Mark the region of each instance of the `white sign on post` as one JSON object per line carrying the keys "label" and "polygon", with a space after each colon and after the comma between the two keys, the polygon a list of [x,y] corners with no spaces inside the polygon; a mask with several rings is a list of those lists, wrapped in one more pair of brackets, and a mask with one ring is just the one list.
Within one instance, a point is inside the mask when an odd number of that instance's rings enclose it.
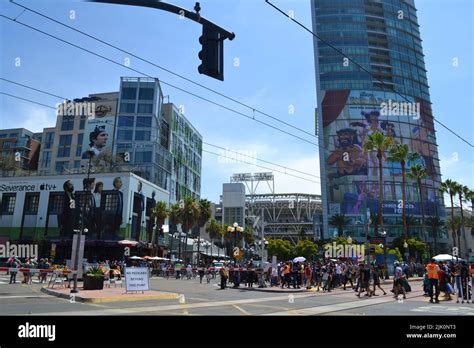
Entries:
{"label": "white sign on post", "polygon": [[149,272],[147,267],[125,267],[125,286],[126,292],[131,291],[149,291]]}

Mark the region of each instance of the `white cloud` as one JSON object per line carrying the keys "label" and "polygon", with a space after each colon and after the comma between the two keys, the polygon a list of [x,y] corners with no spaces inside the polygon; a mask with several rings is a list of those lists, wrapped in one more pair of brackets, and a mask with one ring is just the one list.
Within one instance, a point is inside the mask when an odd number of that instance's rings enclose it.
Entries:
{"label": "white cloud", "polygon": [[449,156],[445,156],[441,155],[440,158],[441,171],[443,180],[449,179],[454,180],[473,189],[474,189],[474,165],[472,155],[469,157],[466,153],[458,154],[456,151]]}
{"label": "white cloud", "polygon": [[[203,152],[202,179],[202,196],[217,202],[222,191],[222,184],[230,182],[230,177],[235,173],[273,172],[275,180],[275,193],[301,193],[320,194],[320,179],[293,171],[292,169],[318,176],[319,176],[319,157],[317,152],[312,153],[303,153],[289,144],[285,144],[278,148],[270,144],[262,143],[235,142],[229,149],[248,154],[256,154],[257,158],[261,159],[281,165],[289,169],[287,169],[264,162],[250,159],[240,158],[241,161],[224,160],[215,155]],[[272,191],[265,182],[260,182],[256,191],[258,193],[268,193]],[[204,149],[221,154],[225,151],[205,146]],[[309,181],[288,175],[284,172],[308,179]],[[243,161],[256,163],[258,166],[242,163]],[[217,142],[215,143],[221,145],[223,141]]]}
{"label": "white cloud", "polygon": [[25,128],[33,132],[42,132],[44,127],[53,127],[56,121],[56,117],[54,111],[40,107],[33,106],[29,106],[29,105],[22,108],[21,113],[16,115],[16,117],[12,119],[9,119],[5,128]]}

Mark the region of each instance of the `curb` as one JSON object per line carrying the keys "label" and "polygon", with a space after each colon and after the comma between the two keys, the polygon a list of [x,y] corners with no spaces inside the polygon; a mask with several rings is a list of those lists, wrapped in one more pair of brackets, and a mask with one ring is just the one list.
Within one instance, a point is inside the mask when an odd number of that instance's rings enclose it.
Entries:
{"label": "curb", "polygon": [[[179,299],[179,294],[175,293],[164,293],[159,295],[139,296],[124,294],[127,297],[117,297],[89,298],[84,298],[77,294],[74,298],[75,302],[88,303],[118,302],[123,301],[123,302],[140,301],[154,300],[175,299]],[[46,288],[42,288],[41,291],[42,292],[49,295],[65,299],[70,300],[71,298],[70,294],[66,293],[59,293],[53,290]]]}

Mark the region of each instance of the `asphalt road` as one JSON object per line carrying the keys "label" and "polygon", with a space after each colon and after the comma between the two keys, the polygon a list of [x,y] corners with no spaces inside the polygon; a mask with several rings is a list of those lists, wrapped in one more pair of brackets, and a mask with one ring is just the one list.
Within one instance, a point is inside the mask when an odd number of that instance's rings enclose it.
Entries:
{"label": "asphalt road", "polygon": [[[146,301],[120,302],[113,302],[96,304],[72,303],[68,300],[50,296],[40,292],[42,285],[35,282],[31,285],[19,284],[8,284],[8,278],[3,271],[0,277],[0,315],[163,315],[307,315],[405,315],[409,316],[430,315],[474,315],[474,304],[462,304],[455,301],[443,301],[439,304],[431,304],[421,291],[421,281],[411,281],[412,291],[408,295],[406,300],[399,301],[390,295],[383,296],[381,291],[377,290],[378,296],[370,298],[365,297],[357,298],[353,290],[338,289],[329,293],[316,292],[292,293],[273,293],[232,289],[219,290],[217,279],[208,284],[199,284],[199,280],[191,280],[152,278],[150,282],[152,290],[175,292],[184,295],[179,299],[166,299]],[[389,295],[389,285],[382,285]]]}

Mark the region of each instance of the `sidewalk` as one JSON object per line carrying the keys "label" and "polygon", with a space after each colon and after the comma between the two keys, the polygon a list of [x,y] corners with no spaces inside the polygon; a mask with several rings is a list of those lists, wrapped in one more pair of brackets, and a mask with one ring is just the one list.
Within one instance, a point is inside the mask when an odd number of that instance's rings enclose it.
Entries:
{"label": "sidewalk", "polygon": [[82,285],[78,287],[79,292],[74,294],[70,294],[71,288],[52,288],[42,287],[41,292],[54,296],[78,302],[88,303],[117,302],[121,301],[125,302],[134,301],[155,300],[172,299],[179,299],[179,294],[177,293],[151,290],[142,292],[126,293],[124,287],[117,287],[105,288],[102,290],[83,290]]}
{"label": "sidewalk", "polygon": [[[308,290],[306,287],[302,287],[299,289],[295,289],[292,287],[288,288],[286,287],[282,289],[281,286],[277,286],[273,287],[268,286],[264,288],[259,288],[258,285],[250,288],[242,284],[238,287],[233,287],[231,284],[225,288],[228,289],[246,291],[268,292],[271,293],[296,293],[311,292],[315,292],[316,288],[314,286]],[[421,277],[413,277],[408,279],[409,282],[421,281],[424,279]],[[381,280],[381,284],[385,285],[394,283],[392,278],[387,280]],[[214,285],[219,286],[219,284],[217,283]],[[348,284],[348,289],[351,286]]]}

